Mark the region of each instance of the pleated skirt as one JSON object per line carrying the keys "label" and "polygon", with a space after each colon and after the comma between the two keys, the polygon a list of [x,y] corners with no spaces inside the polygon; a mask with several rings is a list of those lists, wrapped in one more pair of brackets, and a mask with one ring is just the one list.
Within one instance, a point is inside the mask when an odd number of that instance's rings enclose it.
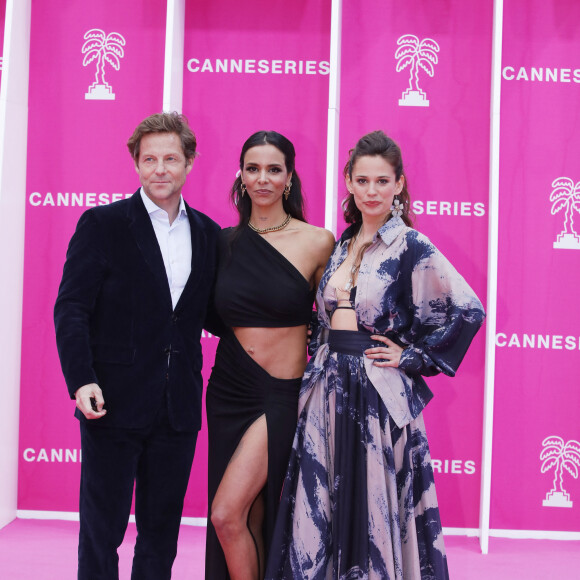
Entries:
{"label": "pleated skirt", "polygon": [[346,331],[331,331],[330,344],[323,344],[307,367],[300,394],[299,418],[272,543],[266,576],[267,580],[355,580],[443,580],[449,577],[428,444],[422,414],[403,428],[397,427],[365,372],[362,351],[370,346],[370,338],[360,337],[365,333]]}

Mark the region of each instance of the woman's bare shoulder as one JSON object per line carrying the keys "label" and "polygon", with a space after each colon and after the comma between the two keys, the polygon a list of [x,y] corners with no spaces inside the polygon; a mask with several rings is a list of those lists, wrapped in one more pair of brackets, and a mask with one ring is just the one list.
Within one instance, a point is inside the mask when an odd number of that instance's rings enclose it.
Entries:
{"label": "woman's bare shoulder", "polygon": [[315,226],[304,222],[300,222],[297,228],[304,244],[308,244],[311,248],[329,255],[333,248],[335,241],[333,233],[324,228]]}
{"label": "woman's bare shoulder", "polygon": [[296,227],[303,235],[307,236],[312,240],[316,240],[323,244],[331,243],[334,244],[335,239],[333,233],[327,229],[309,224],[305,222],[300,222],[296,219]]}

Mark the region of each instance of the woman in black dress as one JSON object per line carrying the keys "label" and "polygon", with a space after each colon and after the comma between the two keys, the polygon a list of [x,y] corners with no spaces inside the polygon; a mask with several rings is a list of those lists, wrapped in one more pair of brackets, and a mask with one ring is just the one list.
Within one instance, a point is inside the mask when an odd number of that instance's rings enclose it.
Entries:
{"label": "woman in black dress", "polygon": [[334,239],[329,231],[305,223],[300,179],[294,168],[295,151],[291,142],[278,133],[261,131],[251,136],[243,146],[240,159],[240,174],[233,184],[231,196],[240,216],[238,227],[223,230],[214,306],[227,327],[221,338],[207,392],[207,409],[209,440],[209,513],[206,552],[206,580],[257,580],[262,578],[296,423],[299,386],[306,363],[306,335],[316,288],[333,247]]}

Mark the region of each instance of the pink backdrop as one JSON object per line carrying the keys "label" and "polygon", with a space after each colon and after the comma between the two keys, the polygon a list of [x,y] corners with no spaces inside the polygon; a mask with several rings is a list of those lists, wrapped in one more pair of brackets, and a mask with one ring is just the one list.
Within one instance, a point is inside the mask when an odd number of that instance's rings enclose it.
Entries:
{"label": "pink backdrop", "polygon": [[[330,2],[317,3],[300,0],[292,3],[291,10],[283,0],[270,1],[266,10],[258,0],[249,2],[222,1],[189,3],[186,7],[185,54],[183,109],[189,116],[198,138],[200,154],[188,179],[192,196],[188,200],[197,208],[211,216],[224,227],[237,224],[237,217],[228,201],[228,193],[239,167],[239,157],[243,142],[257,130],[276,130],[290,139],[296,148],[296,169],[303,183],[309,221],[321,227],[324,223],[324,206],[326,147],[326,119],[328,104],[328,74],[330,19]],[[207,436],[204,424],[198,440],[190,487],[186,499],[187,515],[205,516],[207,509]],[[209,377],[217,343],[216,337],[201,339],[204,350],[204,379]]]}
{"label": "pink backdrop", "polygon": [[[52,312],[67,245],[80,214],[91,204],[105,203],[135,191],[139,184],[124,142],[141,119],[162,107],[165,1],[159,1],[145,11],[142,2],[101,2],[98,7],[63,0],[44,14],[33,6],[32,26],[27,227],[26,240],[20,454],[19,509],[77,511],[80,449],[77,421],[72,415],[75,404],[68,402],[55,347]],[[258,0],[252,5],[229,1],[217,3],[188,3],[186,15],[183,112],[187,114],[198,138],[199,154],[183,193],[187,201],[226,227],[236,221],[226,198],[238,168],[240,147],[250,134],[261,129],[276,129],[292,140],[297,150],[297,167],[304,184],[309,222],[324,224],[324,184],[330,2],[320,7],[304,2],[294,3],[291,16],[283,2],[272,2],[264,13]],[[83,67],[83,35],[92,28],[120,34],[125,42],[118,72],[107,63],[104,76],[115,95],[115,100],[85,99],[89,85],[95,81],[96,60]],[[200,434],[184,516],[205,517],[207,509],[206,490],[207,440],[205,426]],[[217,338],[203,336],[205,379],[212,367]],[[228,71],[242,61],[242,72],[216,72],[216,60],[228,60]],[[256,28],[255,11],[260,11],[260,27]],[[193,62],[200,60],[198,72]]]}
{"label": "pink backdrop", "polygon": [[[580,481],[577,477],[580,464],[580,392],[577,374],[580,344],[580,311],[578,307],[578,278],[580,270],[580,243],[571,235],[559,243],[571,248],[553,247],[566,225],[569,233],[580,229],[569,220],[572,216],[579,225],[580,197],[580,65],[577,57],[580,52],[580,4],[568,1],[510,0],[505,3],[501,121],[499,305],[498,320],[491,528],[580,531]],[[558,200],[551,198],[552,192],[562,193]],[[553,494],[561,489],[569,496]]]}
{"label": "pink backdrop", "polygon": [[[341,87],[340,162],[343,168],[349,150],[360,136],[372,130],[382,129],[401,146],[418,229],[427,235],[464,276],[484,302],[486,294],[487,216],[489,145],[489,99],[492,20],[491,7],[488,3],[465,3],[460,0],[424,3],[419,0],[390,4],[377,0],[364,2],[364,10],[356,0],[343,0],[343,33]],[[484,332],[479,332],[455,379],[442,376],[427,380],[435,396],[424,413],[431,449],[443,525],[449,527],[478,527],[481,450],[484,346]],[[405,56],[396,55],[398,48],[414,47],[416,37],[422,64],[434,55],[437,60],[432,66],[433,77],[420,67],[418,74],[418,87],[424,91],[423,106],[400,105],[408,85],[413,63],[397,73],[397,66]],[[339,189],[341,201],[347,189]]]}
{"label": "pink backdrop", "polygon": [[[580,71],[578,63],[580,6],[570,0],[505,0],[501,152],[499,309],[491,528],[579,530],[580,480],[575,478],[580,398],[573,369],[580,349],[579,315],[575,303],[579,252],[554,246],[562,232],[570,234],[580,206],[579,164]],[[55,349],[52,311],[67,245],[79,216],[87,207],[133,193],[139,184],[124,144],[139,120],[161,109],[166,2],[102,1],[97,5],[76,0],[38,1],[32,7],[27,213],[22,360],[19,510],[77,511],[80,445],[72,401],[68,403]],[[488,204],[489,114],[492,3],[466,3],[459,0],[409,1],[403,5],[372,1],[343,0],[340,165],[360,135],[381,127],[402,146],[418,228],[432,239],[485,301]],[[223,1],[187,3],[186,16],[183,108],[198,136],[200,153],[184,191],[186,200],[227,227],[236,221],[227,199],[243,141],[255,130],[276,129],[290,138],[297,148],[297,167],[305,185],[309,222],[323,224],[329,49],[330,2],[271,3]],[[436,396],[425,411],[444,527],[478,527],[483,391],[484,331],[476,338],[456,378],[437,377],[428,380]],[[97,60],[83,65],[84,34],[93,28],[111,34],[124,53],[104,68],[107,87],[88,89],[95,81]],[[201,431],[184,516],[205,517],[207,438]],[[205,378],[211,370],[217,339],[203,336]],[[574,245],[574,235],[560,238],[560,245]]]}
{"label": "pink backdrop", "polygon": [[[52,313],[68,243],[80,214],[89,207],[134,192],[139,184],[125,142],[141,119],[160,109],[162,103],[165,1],[143,3],[139,0],[88,2],[64,0],[32,3],[26,226],[20,434],[19,509],[78,511],[79,454],[80,444],[77,421],[73,416],[74,402],[68,401],[56,351]],[[84,34],[91,29],[101,29],[105,34],[118,33],[125,42],[118,72],[108,63],[105,69],[105,80],[112,88],[114,100],[85,99],[97,71],[96,60],[83,67]]]}

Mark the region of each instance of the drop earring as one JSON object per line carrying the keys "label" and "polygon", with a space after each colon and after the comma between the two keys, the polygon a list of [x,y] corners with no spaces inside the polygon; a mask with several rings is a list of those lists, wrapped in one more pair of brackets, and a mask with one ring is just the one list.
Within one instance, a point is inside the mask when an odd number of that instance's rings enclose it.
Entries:
{"label": "drop earring", "polygon": [[394,196],[392,205],[390,209],[391,209],[391,214],[393,218],[399,217],[402,216],[404,209],[404,203],[400,201],[399,195],[398,194]]}

